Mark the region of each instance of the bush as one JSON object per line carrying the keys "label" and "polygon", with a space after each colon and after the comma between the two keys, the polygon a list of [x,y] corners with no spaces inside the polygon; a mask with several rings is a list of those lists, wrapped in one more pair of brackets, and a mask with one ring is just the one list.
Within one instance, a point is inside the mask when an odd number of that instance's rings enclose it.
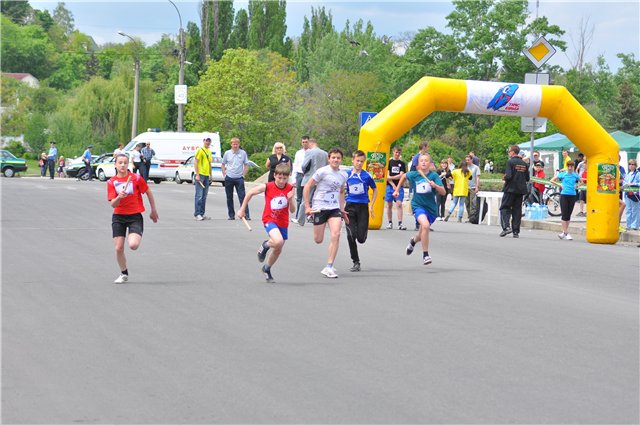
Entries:
{"label": "bush", "polygon": [[271,154],[270,152],[258,152],[260,153],[255,153],[250,156],[250,159],[258,165],[258,167],[250,167],[247,174],[246,179],[248,181],[254,181],[268,171],[265,169],[264,165],[267,159]]}

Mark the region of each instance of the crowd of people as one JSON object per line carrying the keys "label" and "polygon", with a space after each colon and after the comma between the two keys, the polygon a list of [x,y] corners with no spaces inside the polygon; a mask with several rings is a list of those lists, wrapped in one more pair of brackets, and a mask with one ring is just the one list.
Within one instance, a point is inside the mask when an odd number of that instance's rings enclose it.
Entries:
{"label": "crowd of people", "polygon": [[[230,149],[224,152],[222,160],[228,219],[250,221],[249,203],[255,195],[264,194],[262,222],[268,238],[259,245],[257,255],[266,281],[274,282],[272,269],[280,256],[288,239],[290,222],[303,227],[307,223],[313,224],[313,241],[318,244],[323,243],[327,226],[329,231],[326,264],[319,273],[330,279],[339,277],[334,265],[337,256],[342,226],[344,222],[352,264],[350,272],[359,272],[362,267],[357,245],[366,243],[370,217],[374,217],[373,206],[378,195],[376,183],[371,173],[363,167],[367,158],[365,152],[357,149],[351,156],[352,167],[341,170],[344,154],[339,148],[323,151],[314,138],[303,136],[293,159],[287,155],[284,144],[276,142],[264,166],[269,170],[266,183],[256,185],[247,193],[244,180],[249,168],[249,157],[235,137],[230,140]],[[433,262],[429,249],[429,234],[435,221],[447,221],[456,212],[457,222],[462,222],[466,208],[469,223],[479,223],[477,194],[480,189],[480,161],[472,151],[456,165],[451,156],[438,162],[431,158],[428,142],[422,142],[417,153],[406,162],[402,159],[402,147],[396,146],[388,163],[384,201],[388,229],[394,229],[394,209],[398,230],[408,230],[403,222],[406,181],[416,233],[410,238],[405,254],[411,255],[418,243],[422,249],[422,263],[427,266]],[[148,144],[145,149],[137,145],[133,156],[115,151],[117,175],[108,181],[108,199],[114,209],[112,224],[114,241],[120,273],[115,283],[128,281],[124,244],[126,233],[129,246],[133,251],[140,246],[143,227],[143,194],[147,195],[151,208],[151,219],[155,222],[158,218],[154,197],[146,182],[144,171],[137,174],[128,170],[129,161],[133,162],[135,171],[144,168],[144,158],[150,155]],[[537,151],[529,158],[524,158],[516,144],[508,149],[509,157],[505,165],[503,192],[500,208],[501,237],[511,234],[516,239],[520,234],[523,200],[539,201],[545,189],[544,165]],[[580,156],[577,164],[564,154],[564,168],[550,180],[561,188],[562,231],[559,239],[572,240],[568,230],[575,203],[579,201],[580,215],[584,214],[586,196],[579,195],[578,186],[586,181],[586,158]],[[196,152],[194,164],[195,184],[194,220],[211,220],[205,213],[212,163],[211,139],[206,138]],[[627,226],[637,230],[640,217],[640,194],[629,191],[621,195],[620,215],[626,206],[628,215]],[[639,186],[640,178],[635,160],[630,160],[628,174],[621,168],[621,186]],[[491,162],[485,162],[485,170],[493,171]],[[235,211],[234,190],[240,207]],[[448,210],[446,206],[448,195],[452,197]],[[533,160],[533,172],[528,168]]]}

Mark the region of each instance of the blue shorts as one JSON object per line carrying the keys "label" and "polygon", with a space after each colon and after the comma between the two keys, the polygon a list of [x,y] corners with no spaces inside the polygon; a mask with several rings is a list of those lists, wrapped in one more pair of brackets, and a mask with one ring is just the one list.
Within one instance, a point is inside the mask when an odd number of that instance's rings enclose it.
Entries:
{"label": "blue shorts", "polygon": [[267,233],[274,229],[279,229],[280,232],[284,241],[288,240],[288,228],[278,227],[275,223],[271,222],[267,222],[264,226],[265,229]]}
{"label": "blue shorts", "polygon": [[434,223],[437,217],[433,215],[424,209],[422,208],[415,208],[413,211],[416,222],[418,221],[418,217],[421,215],[426,215],[427,218],[430,224]]}
{"label": "blue shorts", "polygon": [[391,185],[387,185],[386,188],[385,196],[384,201],[387,202],[391,202],[398,201],[402,202],[404,198],[404,188],[400,187],[399,191],[399,195],[397,199],[392,196],[394,191],[393,187]]}

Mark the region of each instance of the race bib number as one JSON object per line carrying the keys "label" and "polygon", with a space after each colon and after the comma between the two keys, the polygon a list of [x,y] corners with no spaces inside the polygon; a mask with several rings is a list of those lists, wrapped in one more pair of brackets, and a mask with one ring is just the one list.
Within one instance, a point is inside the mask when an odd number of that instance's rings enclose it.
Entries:
{"label": "race bib number", "polygon": [[272,199],[270,203],[271,210],[278,210],[286,208],[288,205],[288,201],[286,197],[284,196],[277,196]]}
{"label": "race bib number", "polygon": [[398,166],[392,166],[391,169],[391,173],[396,174],[396,175],[400,173],[400,167]]}
{"label": "race bib number", "polygon": [[349,192],[355,195],[363,194],[364,192],[364,187],[363,183],[355,183],[357,184],[350,185],[349,188]]}
{"label": "race bib number", "polygon": [[129,194],[133,194],[133,182],[129,182],[128,186],[127,187],[127,182],[121,182],[117,181],[113,183],[117,194],[119,194],[126,186],[126,193]]}
{"label": "race bib number", "polygon": [[424,194],[429,193],[432,191],[431,185],[426,182],[422,181],[424,182],[418,182],[416,185],[416,193],[420,194]]}
{"label": "race bib number", "polygon": [[337,205],[338,203],[338,194],[334,192],[329,192],[324,195],[324,201],[332,205]]}

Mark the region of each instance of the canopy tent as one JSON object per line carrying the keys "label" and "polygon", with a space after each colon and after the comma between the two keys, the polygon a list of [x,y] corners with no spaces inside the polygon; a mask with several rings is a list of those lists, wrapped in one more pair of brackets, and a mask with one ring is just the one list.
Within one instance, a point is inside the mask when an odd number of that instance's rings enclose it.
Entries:
{"label": "canopy tent", "polygon": [[[576,147],[567,137],[560,133],[558,133],[541,138],[534,141],[534,150],[554,151],[571,150],[571,149],[578,150]],[[640,150],[640,136],[636,136],[620,131],[614,131],[609,133],[618,144],[620,147],[620,151],[625,151],[631,153],[638,153]],[[530,142],[526,142],[518,145],[522,150],[530,150]]]}

